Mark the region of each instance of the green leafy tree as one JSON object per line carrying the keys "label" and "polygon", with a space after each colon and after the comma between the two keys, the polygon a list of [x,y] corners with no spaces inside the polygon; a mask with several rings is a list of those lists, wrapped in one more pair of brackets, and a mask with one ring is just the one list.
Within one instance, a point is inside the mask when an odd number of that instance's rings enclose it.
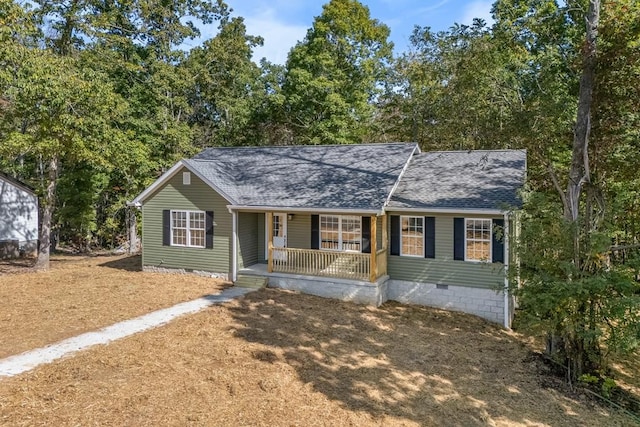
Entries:
{"label": "green leafy tree", "polygon": [[[621,220],[621,207],[628,203],[627,188],[633,193],[633,183],[629,186],[618,179],[616,170],[622,165],[619,154],[631,150],[630,139],[617,138],[627,132],[610,132],[607,124],[614,118],[606,112],[611,107],[624,114],[630,107],[610,96],[609,92],[626,91],[629,85],[599,52],[598,46],[611,47],[609,38],[621,32],[615,27],[626,21],[612,17],[629,8],[617,9],[611,2],[603,5],[605,20],[599,22],[600,1],[570,2],[561,7],[554,2],[521,2],[499,2],[495,9],[508,19],[498,25],[510,26],[514,22],[521,27],[516,38],[529,58],[540,64],[531,74],[540,88],[533,86],[525,110],[547,124],[547,142],[541,141],[539,149],[534,151],[539,162],[538,176],[525,208],[525,220],[519,250],[522,261],[522,286],[515,291],[520,297],[523,323],[536,330],[547,333],[547,352],[567,367],[569,379],[576,380],[584,373],[607,375],[608,360],[618,352],[628,352],[638,345],[640,313],[638,250],[631,245],[620,248],[614,244],[618,235],[628,237],[626,220]],[[571,111],[575,118],[572,123],[563,124],[566,120],[561,113],[563,99],[573,99]],[[544,63],[557,72],[549,74],[541,70]],[[609,140],[613,135],[620,144],[617,148]],[[630,24],[626,31],[637,33]],[[625,198],[612,197],[619,191]],[[549,111],[539,110],[538,103]],[[601,85],[606,82],[608,94]]]}
{"label": "green leafy tree", "polygon": [[61,161],[88,161],[100,163],[107,157],[110,144],[121,137],[116,128],[111,126],[113,120],[119,113],[120,100],[115,97],[110,86],[98,74],[87,72],[78,72],[75,63],[72,59],[54,55],[45,50],[32,49],[22,59],[21,63],[17,64],[18,74],[11,84],[5,88],[3,96],[7,103],[2,123],[4,139],[1,149],[5,156],[12,158],[28,156],[39,161],[40,165],[43,191],[41,199],[42,214],[40,230],[40,246],[36,267],[44,269],[48,268],[52,219],[56,204],[56,189],[62,168]]}
{"label": "green leafy tree", "polygon": [[[2,68],[0,72],[2,105],[2,133],[4,157],[9,165],[17,159],[22,178],[39,185],[43,199],[43,233],[56,228],[60,236],[76,240],[82,235],[83,246],[97,237],[101,244],[117,242],[113,235],[121,233],[122,226],[130,217],[125,214],[125,204],[166,167],[193,151],[192,128],[187,121],[192,111],[187,98],[192,80],[187,68],[178,66],[184,59],[184,53],[175,49],[185,40],[199,35],[193,19],[208,24],[229,14],[223,1],[184,0],[163,4],[151,2],[118,3],[77,0],[70,1],[40,0],[29,14],[15,3],[4,0],[0,9],[2,33]],[[30,136],[38,132],[42,141],[20,143],[18,135]],[[65,135],[54,135],[52,125],[65,126]],[[46,247],[49,238],[40,240]],[[68,104],[62,105],[61,99],[68,99]],[[42,250],[42,258],[49,252]],[[97,122],[100,113],[103,121]]]}
{"label": "green leafy tree", "polygon": [[193,111],[190,120],[197,130],[196,145],[200,146],[213,145],[221,146],[228,145],[247,145],[250,137],[248,132],[253,110],[261,88],[258,86],[260,69],[252,60],[253,48],[262,44],[261,38],[248,35],[242,18],[222,19],[217,36],[203,43],[202,47],[193,48],[184,65],[194,77],[190,90],[190,101],[193,106]]}
{"label": "green leafy tree", "polygon": [[323,13],[316,18],[303,41],[299,43],[290,51],[287,63],[283,92],[286,99],[283,115],[292,131],[295,142],[302,144],[337,143],[350,143],[362,141],[374,118],[374,101],[379,94],[381,82],[385,79],[386,68],[392,54],[392,44],[388,41],[389,27],[370,17],[369,9],[356,0],[332,0],[323,7]]}
{"label": "green leafy tree", "polygon": [[425,149],[454,149],[497,148],[523,145],[514,131],[515,117],[522,108],[523,88],[514,65],[511,51],[503,48],[489,28],[479,19],[470,26],[456,25],[449,30],[435,34],[428,28],[416,27],[411,37],[411,49],[394,62],[395,80],[386,93],[382,103],[383,119],[387,124],[387,132],[394,140],[416,140]]}

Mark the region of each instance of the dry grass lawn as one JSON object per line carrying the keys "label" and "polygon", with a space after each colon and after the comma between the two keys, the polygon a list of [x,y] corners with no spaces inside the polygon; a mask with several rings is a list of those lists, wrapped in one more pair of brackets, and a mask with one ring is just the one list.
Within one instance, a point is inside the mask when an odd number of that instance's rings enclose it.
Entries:
{"label": "dry grass lawn", "polygon": [[181,302],[197,298],[205,294],[220,292],[224,285],[218,280],[203,277],[160,274],[141,272],[140,257],[113,257],[53,256],[51,263],[51,271],[45,272],[18,273],[26,270],[26,261],[0,263],[0,358],[19,353],[140,315]]}
{"label": "dry grass lawn", "polygon": [[168,325],[103,346],[97,347],[17,377],[0,379],[0,425],[55,425],[154,426],[158,425],[345,426],[632,426],[631,419],[593,404],[588,398],[558,391],[558,383],[545,374],[545,368],[530,353],[522,338],[472,316],[392,303],[377,309],[287,292],[265,289],[222,306],[214,306],[194,315],[183,317]]}

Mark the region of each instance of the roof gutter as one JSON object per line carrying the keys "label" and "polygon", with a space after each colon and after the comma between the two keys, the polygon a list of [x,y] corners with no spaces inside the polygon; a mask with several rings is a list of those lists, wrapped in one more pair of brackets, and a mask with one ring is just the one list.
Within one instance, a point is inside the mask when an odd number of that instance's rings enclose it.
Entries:
{"label": "roof gutter", "polygon": [[457,209],[451,208],[434,208],[426,207],[412,208],[400,207],[386,206],[384,210],[387,212],[399,212],[416,213],[429,212],[447,214],[456,214],[465,213],[483,215],[504,215],[505,211],[497,209],[475,209],[461,208]]}
{"label": "roof gutter", "polygon": [[310,208],[288,207],[258,206],[230,205],[226,205],[229,211],[252,211],[269,212],[318,213],[356,214],[384,215],[384,210],[367,209],[356,209],[334,208]]}

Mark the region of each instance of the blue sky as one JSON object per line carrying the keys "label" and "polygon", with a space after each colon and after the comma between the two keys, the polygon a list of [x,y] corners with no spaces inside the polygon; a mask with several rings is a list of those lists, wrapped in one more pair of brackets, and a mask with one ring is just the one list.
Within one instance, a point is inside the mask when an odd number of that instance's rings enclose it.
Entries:
{"label": "blue sky", "polygon": [[[234,11],[232,15],[244,17],[248,33],[264,37],[264,46],[255,50],[254,59],[257,63],[261,57],[265,57],[272,62],[283,64],[286,60],[287,53],[296,42],[303,39],[307,30],[312,24],[315,17],[321,14],[322,6],[325,2],[321,0],[225,0]],[[436,31],[448,29],[455,23],[470,24],[475,16],[490,22],[490,11],[493,0],[361,0],[362,3],[369,7],[372,17],[381,21],[391,28],[391,40],[394,42],[396,53],[404,51],[409,43],[409,37],[415,25],[429,26]],[[201,28],[203,40],[212,37],[217,31],[214,25],[209,28]],[[195,40],[186,44],[196,45],[200,43]]]}

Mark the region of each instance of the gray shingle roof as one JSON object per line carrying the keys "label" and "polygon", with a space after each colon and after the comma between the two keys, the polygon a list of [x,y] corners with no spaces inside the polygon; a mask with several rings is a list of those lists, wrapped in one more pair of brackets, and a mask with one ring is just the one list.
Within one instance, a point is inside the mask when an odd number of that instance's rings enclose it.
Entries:
{"label": "gray shingle roof", "polygon": [[355,209],[368,210],[381,210],[407,161],[417,146],[413,143],[388,143],[384,144],[368,144],[319,146],[208,148],[193,158],[183,161],[193,170],[205,178],[224,193],[237,205],[291,208]]}
{"label": "gray shingle roof", "polygon": [[389,207],[408,208],[459,209],[503,209],[507,207],[521,207],[521,202],[517,193],[524,183],[526,164],[526,152],[522,150],[479,150],[473,151],[431,152],[418,154],[413,157],[399,185],[390,200]]}

